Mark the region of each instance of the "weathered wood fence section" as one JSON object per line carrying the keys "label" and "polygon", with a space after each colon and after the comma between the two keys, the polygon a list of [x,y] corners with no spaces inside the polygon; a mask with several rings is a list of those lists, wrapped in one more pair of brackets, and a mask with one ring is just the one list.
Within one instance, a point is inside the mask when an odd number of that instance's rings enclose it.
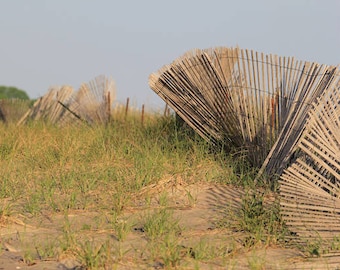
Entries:
{"label": "weathered wood fence section", "polygon": [[105,77],[106,76],[99,76],[88,83],[83,83],[77,92],[71,86],[54,87],[49,90],[47,94],[37,100],[33,106],[21,119],[18,123],[19,125],[25,123],[30,120],[35,120],[42,119],[54,124],[62,125],[77,124],[84,122],[90,125],[97,123],[106,123],[110,120],[112,103],[116,97],[115,85],[113,80]]}
{"label": "weathered wood fence section", "polygon": [[190,51],[170,64],[163,67],[157,72],[150,75],[149,86],[185,121],[204,138],[215,143],[226,141],[247,150],[249,160],[260,169],[259,176],[265,173],[270,176],[275,175],[281,176],[281,204],[284,217],[290,227],[301,236],[315,235],[314,232],[327,236],[340,234],[340,155],[340,132],[339,128],[340,114],[340,71],[337,67],[308,62],[298,61],[291,57],[280,57],[237,48],[214,48],[210,49]]}
{"label": "weathered wood fence section", "polygon": [[311,237],[320,237],[323,239],[328,239],[340,236],[340,105],[340,82],[338,87],[325,91],[316,101],[312,106],[301,138],[298,142],[297,147],[299,151],[297,159],[283,172],[280,181],[281,207],[284,218],[289,226],[293,227],[295,232],[302,238],[307,239]]}
{"label": "weathered wood fence section", "polygon": [[157,72],[150,75],[149,82],[150,87],[167,103],[194,129],[203,137],[214,142],[228,141],[239,147],[245,147],[248,151],[249,159],[268,173],[274,173],[281,172],[287,165],[286,157],[290,155],[296,144],[295,138],[300,137],[312,103],[325,89],[334,87],[338,78],[335,67],[313,63],[298,61],[290,57],[280,57],[237,48],[216,48],[204,50],[195,50],[187,53],[170,64],[163,67]]}
{"label": "weathered wood fence section", "polygon": [[2,121],[6,123],[17,123],[21,118],[29,109],[29,107],[31,102],[30,100],[14,99],[0,99],[0,121]]}

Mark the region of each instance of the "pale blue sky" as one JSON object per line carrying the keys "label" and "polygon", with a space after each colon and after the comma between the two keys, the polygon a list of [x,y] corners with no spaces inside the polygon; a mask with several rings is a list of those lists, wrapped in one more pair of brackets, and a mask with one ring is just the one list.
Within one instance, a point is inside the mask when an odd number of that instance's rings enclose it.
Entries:
{"label": "pale blue sky", "polygon": [[77,89],[82,82],[86,82],[101,74],[112,77],[116,83],[118,100],[124,102],[128,96],[140,105],[144,103],[150,107],[164,105],[148,86],[148,75],[191,49],[221,46],[236,46],[284,56],[294,56],[298,59],[334,65],[340,64],[340,0],[248,0],[208,0],[173,0],[169,1],[155,0],[53,0],[0,0],[0,85],[16,86],[26,91],[32,99],[45,94],[50,86],[68,84]]}

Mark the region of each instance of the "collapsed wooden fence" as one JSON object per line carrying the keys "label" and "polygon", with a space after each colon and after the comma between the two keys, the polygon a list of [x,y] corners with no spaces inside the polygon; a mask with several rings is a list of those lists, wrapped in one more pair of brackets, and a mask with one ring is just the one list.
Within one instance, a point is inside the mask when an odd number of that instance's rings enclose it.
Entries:
{"label": "collapsed wooden fence", "polygon": [[[106,124],[112,120],[127,120],[128,116],[135,119],[140,119],[141,124],[144,125],[145,120],[151,118],[146,116],[146,107],[143,103],[140,109],[134,104],[130,105],[130,98],[127,98],[125,105],[116,101],[115,85],[113,80],[104,76],[99,76],[87,83],[83,83],[77,92],[69,85],[51,87],[47,93],[34,102],[30,100],[10,99],[4,99],[0,100],[0,121],[8,123],[15,123],[19,126],[31,121],[40,120],[59,126],[78,125],[86,124],[91,126],[98,124]],[[163,114],[165,116],[170,116],[170,109],[166,104]]]}
{"label": "collapsed wooden fence", "polygon": [[336,89],[326,91],[312,104],[303,133],[297,144],[298,153],[296,159],[283,173],[280,180],[281,206],[281,210],[287,225],[294,227],[294,231],[302,238],[307,239],[311,237],[320,237],[323,239],[331,239],[340,235],[340,122],[340,83]]}
{"label": "collapsed wooden fence", "polygon": [[333,235],[340,232],[339,213],[340,150],[339,131],[339,92],[340,86],[339,71],[337,67],[295,60],[293,57],[280,57],[237,48],[214,48],[210,49],[191,51],[149,76],[149,85],[176,113],[204,138],[215,143],[228,143],[247,150],[249,161],[259,168],[259,176],[265,174],[269,176],[277,175],[281,177],[281,203],[284,218],[289,226],[301,236],[309,234],[314,230],[319,232],[326,231],[323,235]]}
{"label": "collapsed wooden fence", "polygon": [[277,172],[287,164],[282,162],[282,157],[288,156],[294,144],[289,139],[300,135],[305,122],[310,105],[321,93],[326,87],[333,87],[336,82],[336,68],[307,62],[297,61],[293,58],[280,57],[241,49],[217,48],[206,50],[195,50],[174,61],[171,65],[164,66],[157,73],[151,74],[149,81],[150,87],[182,117],[193,128],[205,138],[216,142],[226,140],[236,146],[246,148],[249,154],[249,158],[255,165],[264,166],[268,173]]}
{"label": "collapsed wooden fence", "polygon": [[5,123],[17,123],[29,109],[31,101],[30,100],[16,99],[0,99],[0,121],[1,121]]}
{"label": "collapsed wooden fence", "polygon": [[97,123],[106,123],[110,120],[112,103],[115,99],[116,95],[115,85],[113,80],[104,76],[99,76],[87,83],[83,83],[77,92],[71,86],[52,87],[47,94],[37,100],[29,111],[22,117],[18,123],[19,125],[27,122],[28,121],[42,119],[54,124],[61,125],[78,124],[84,122],[90,125]]}

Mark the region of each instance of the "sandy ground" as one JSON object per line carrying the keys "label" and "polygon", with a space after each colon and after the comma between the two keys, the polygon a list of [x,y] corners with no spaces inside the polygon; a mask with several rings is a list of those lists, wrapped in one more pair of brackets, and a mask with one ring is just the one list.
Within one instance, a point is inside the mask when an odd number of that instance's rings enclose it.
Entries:
{"label": "sandy ground", "polygon": [[[212,246],[229,251],[230,255],[205,262],[183,259],[177,269],[217,269],[340,269],[340,257],[335,254],[322,257],[307,257],[295,248],[284,248],[279,245],[273,246],[260,245],[251,249],[243,248],[241,240],[246,236],[241,232],[235,232],[231,230],[215,228],[215,221],[223,215],[227,217],[239,207],[244,193],[241,189],[229,186],[201,184],[186,186],[179,184],[173,185],[170,180],[146,188],[140,193],[141,198],[147,194],[154,199],[148,207],[157,207],[160,194],[166,190],[168,195],[168,205],[174,212],[174,216],[179,219],[180,225],[184,229],[181,236],[183,248],[187,248],[204,239]],[[25,243],[29,244],[45,241],[61,233],[65,216],[57,214],[44,213],[38,222],[22,222],[18,217],[0,228],[2,249],[0,255],[0,269],[83,269],[75,256],[65,254],[58,259],[42,260],[38,251],[34,254],[29,262],[25,261]],[[146,243],[145,235],[136,224],[131,230],[126,239],[122,244],[128,251],[121,260],[107,269],[164,269],[162,261],[146,262],[140,258]],[[68,217],[72,226],[79,227],[83,224],[91,224],[99,213],[79,211],[70,213]],[[148,210],[143,200],[136,197],[136,206],[125,209],[123,214],[125,218],[135,217]],[[99,239],[113,232],[98,230],[85,232],[87,234],[93,234],[94,238]],[[269,202],[272,198],[266,198]],[[190,192],[191,198],[187,197]]]}

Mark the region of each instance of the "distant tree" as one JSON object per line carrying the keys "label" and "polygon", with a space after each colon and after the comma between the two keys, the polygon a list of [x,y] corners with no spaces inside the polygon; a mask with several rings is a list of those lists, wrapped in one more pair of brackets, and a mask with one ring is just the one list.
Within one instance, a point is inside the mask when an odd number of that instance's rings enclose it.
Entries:
{"label": "distant tree", "polygon": [[11,99],[15,98],[18,99],[29,100],[29,97],[26,92],[15,87],[10,86],[0,86],[0,99]]}

